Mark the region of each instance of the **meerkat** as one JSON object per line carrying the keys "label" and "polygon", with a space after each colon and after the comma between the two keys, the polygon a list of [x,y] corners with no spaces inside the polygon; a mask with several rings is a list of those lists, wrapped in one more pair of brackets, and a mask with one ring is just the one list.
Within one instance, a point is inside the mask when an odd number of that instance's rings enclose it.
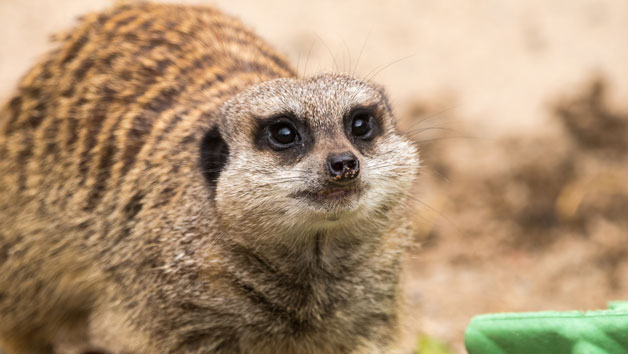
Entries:
{"label": "meerkat", "polygon": [[400,261],[409,239],[404,204],[419,167],[418,151],[397,129],[388,101],[380,86],[346,75],[332,73],[300,78],[286,60],[241,23],[213,8],[144,3],[120,5],[105,11],[86,15],[75,29],[63,35],[58,46],[22,78],[17,90],[0,112],[0,348],[8,353],[391,353],[399,333]]}

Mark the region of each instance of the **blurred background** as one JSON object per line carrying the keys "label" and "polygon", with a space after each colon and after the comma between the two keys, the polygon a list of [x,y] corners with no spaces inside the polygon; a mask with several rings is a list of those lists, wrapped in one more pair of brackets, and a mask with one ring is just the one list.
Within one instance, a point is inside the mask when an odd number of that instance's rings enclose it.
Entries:
{"label": "blurred background", "polygon": [[[477,0],[320,0],[315,2],[232,0],[193,2],[212,4],[241,19],[291,60],[302,76],[327,71],[343,71],[385,85],[401,122],[400,127],[421,147],[424,169],[411,199],[416,243],[408,258],[404,286],[407,299],[406,348],[420,352],[463,353],[463,331],[473,315],[486,312],[588,309],[605,308],[607,300],[628,299],[628,2],[624,0],[539,0],[517,1]],[[0,0],[0,100],[6,100],[20,77],[51,46],[49,35],[71,27],[78,15],[112,6],[113,0]]]}

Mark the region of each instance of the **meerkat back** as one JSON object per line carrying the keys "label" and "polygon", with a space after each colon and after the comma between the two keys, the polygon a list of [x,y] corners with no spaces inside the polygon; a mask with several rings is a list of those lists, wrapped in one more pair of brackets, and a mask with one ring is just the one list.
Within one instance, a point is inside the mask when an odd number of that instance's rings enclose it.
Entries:
{"label": "meerkat back", "polygon": [[154,4],[123,5],[84,17],[78,27],[66,34],[57,47],[23,77],[15,94],[0,111],[0,349],[13,353],[75,353],[101,351],[112,353],[388,353],[397,335],[399,259],[406,241],[398,216],[419,164],[415,147],[397,133],[389,105],[380,88],[348,76],[332,74],[300,79],[285,60],[239,22],[212,8]]}

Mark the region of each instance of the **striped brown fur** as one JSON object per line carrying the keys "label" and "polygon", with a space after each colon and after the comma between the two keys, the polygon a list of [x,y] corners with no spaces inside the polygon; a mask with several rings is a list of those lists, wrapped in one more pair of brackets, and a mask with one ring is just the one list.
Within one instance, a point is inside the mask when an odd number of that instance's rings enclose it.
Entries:
{"label": "striped brown fur", "polygon": [[[117,7],[84,16],[76,28],[60,37],[60,44],[22,78],[16,92],[0,111],[0,349],[9,353],[78,353],[94,350],[116,353],[389,353],[397,336],[399,297],[399,258],[406,243],[404,223],[398,222],[403,202],[418,167],[417,151],[397,133],[385,98],[378,87],[338,73],[299,79],[287,61],[239,22],[211,7],[142,3]],[[318,162],[337,149],[351,151],[362,158],[361,199],[351,199],[351,214],[337,223],[327,221],[328,216],[345,215],[339,206],[325,211],[295,204],[296,197],[283,196],[294,173],[307,173],[298,180],[313,189],[320,187]],[[261,115],[286,114],[290,107],[300,107],[299,116],[312,144],[298,156],[254,146]],[[349,106],[366,105],[376,111],[381,136],[368,143],[352,144],[340,131]]]}

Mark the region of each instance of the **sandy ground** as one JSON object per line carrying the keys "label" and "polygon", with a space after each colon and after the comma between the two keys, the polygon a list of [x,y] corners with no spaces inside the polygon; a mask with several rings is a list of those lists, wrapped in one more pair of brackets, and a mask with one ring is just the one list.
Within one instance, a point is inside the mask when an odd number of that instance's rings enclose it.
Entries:
{"label": "sandy ground", "polygon": [[[620,181],[626,181],[628,127],[628,2],[621,0],[535,0],[521,1],[473,0],[318,1],[314,2],[222,0],[209,2],[242,19],[288,57],[305,75],[332,70],[357,73],[387,87],[403,126],[422,148],[427,165],[416,191],[416,239],[423,244],[411,252],[406,283],[410,317],[406,346],[411,347],[420,331],[448,342],[456,352],[463,352],[462,333],[473,314],[500,311],[557,310],[599,308],[608,300],[628,297],[627,229],[628,192]],[[48,35],[69,27],[77,15],[110,6],[110,0],[0,0],[0,101],[7,98],[21,74],[49,47]]]}

